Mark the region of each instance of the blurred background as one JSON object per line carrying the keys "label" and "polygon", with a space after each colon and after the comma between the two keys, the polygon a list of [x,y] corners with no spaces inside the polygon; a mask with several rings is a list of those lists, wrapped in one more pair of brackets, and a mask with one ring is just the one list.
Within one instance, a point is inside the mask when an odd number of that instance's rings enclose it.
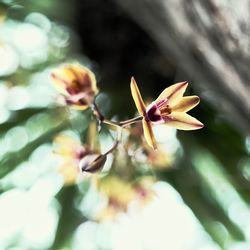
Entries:
{"label": "blurred background", "polygon": [[[109,0],[105,1],[89,0],[52,0],[6,0],[0,2],[0,249],[103,250],[215,250],[219,249],[234,250],[250,250],[250,244],[250,89],[249,85],[250,45],[250,1],[210,0],[154,0]],[[62,64],[78,62],[90,68],[96,75],[100,92],[97,101],[103,114],[109,118],[120,120],[132,118],[136,111],[130,92],[129,85],[131,76],[135,77],[146,101],[153,101],[165,87],[180,81],[189,80],[188,95],[195,94],[201,96],[201,104],[189,113],[206,125],[201,131],[183,132],[164,126],[156,126],[154,130],[160,148],[156,154],[142,144],[141,127],[133,127],[130,132],[124,132],[122,144],[114,155],[109,157],[100,177],[76,176],[74,163],[65,160],[63,156],[55,153],[58,147],[68,152],[75,146],[88,142],[93,120],[90,109],[83,112],[70,109],[61,104],[58,94],[50,83],[50,71]],[[100,150],[103,152],[111,146],[115,136],[105,125],[98,136]]]}

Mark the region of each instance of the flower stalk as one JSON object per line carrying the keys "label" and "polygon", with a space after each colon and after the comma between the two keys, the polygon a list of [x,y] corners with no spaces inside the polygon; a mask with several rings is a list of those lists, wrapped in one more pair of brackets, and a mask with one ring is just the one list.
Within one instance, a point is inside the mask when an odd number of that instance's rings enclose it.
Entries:
{"label": "flower stalk", "polygon": [[123,127],[123,128],[141,121],[143,118],[143,116],[138,116],[127,120],[121,121],[119,122],[107,119],[104,116],[101,112],[98,106],[94,100],[92,107],[93,112],[101,124],[105,124],[117,127]]}

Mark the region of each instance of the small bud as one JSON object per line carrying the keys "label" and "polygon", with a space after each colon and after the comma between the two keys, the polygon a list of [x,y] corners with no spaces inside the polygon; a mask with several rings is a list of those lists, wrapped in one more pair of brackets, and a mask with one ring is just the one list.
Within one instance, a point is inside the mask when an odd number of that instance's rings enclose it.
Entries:
{"label": "small bud", "polygon": [[103,167],[106,161],[106,155],[91,154],[87,154],[89,155],[84,156],[81,160],[79,164],[79,169],[80,167],[81,172],[85,172],[94,173],[100,171]]}

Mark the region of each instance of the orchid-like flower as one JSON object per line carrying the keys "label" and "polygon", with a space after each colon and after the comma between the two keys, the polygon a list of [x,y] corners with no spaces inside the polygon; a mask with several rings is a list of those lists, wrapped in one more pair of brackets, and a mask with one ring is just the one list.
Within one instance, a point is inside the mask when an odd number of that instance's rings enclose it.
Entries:
{"label": "orchid-like flower", "polygon": [[64,97],[66,103],[74,108],[78,109],[83,110],[89,107],[93,102],[94,98],[98,91],[96,84],[96,79],[94,73],[87,68],[78,64],[68,64],[60,67],[54,70],[51,74],[51,80],[54,85]]}
{"label": "orchid-like flower", "polygon": [[164,124],[174,127],[181,130],[193,130],[201,128],[205,126],[199,121],[195,118],[185,113],[193,108],[198,104],[200,100],[198,96],[190,96],[182,97],[188,85],[188,81],[177,83],[171,86],[166,88],[159,96],[159,97],[148,106],[146,107],[142,98],[138,87],[134,78],[132,76],[131,83],[131,92],[136,106],[139,113],[143,118],[142,120],[144,135],[147,142],[152,148],[157,149],[156,142],[153,132],[151,123],[156,124]]}

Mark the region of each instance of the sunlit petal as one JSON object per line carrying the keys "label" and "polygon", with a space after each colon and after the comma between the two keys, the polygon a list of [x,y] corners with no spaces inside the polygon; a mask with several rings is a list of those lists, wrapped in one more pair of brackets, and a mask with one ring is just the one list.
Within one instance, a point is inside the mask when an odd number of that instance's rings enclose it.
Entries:
{"label": "sunlit petal", "polygon": [[199,104],[200,100],[201,99],[197,96],[186,96],[188,97],[183,97],[173,108],[172,106],[172,111],[175,112],[186,112],[190,110]]}
{"label": "sunlit petal", "polygon": [[140,92],[136,83],[135,79],[132,76],[131,80],[131,84],[130,84],[132,96],[134,100],[135,104],[140,115],[145,115],[146,111],[146,108],[143,100],[141,96]]}
{"label": "sunlit petal", "polygon": [[89,93],[90,96],[95,96],[98,92],[98,90],[96,84],[96,79],[94,73],[87,68],[79,64],[65,64],[67,65],[62,65],[62,66],[53,70],[51,74],[51,80],[53,84],[57,89],[59,91],[63,94],[66,95],[75,95],[81,93]]}
{"label": "sunlit petal", "polygon": [[86,109],[90,107],[87,105],[86,105],[78,104],[80,105],[76,104],[70,104],[70,107],[76,110],[86,110]]}
{"label": "sunlit petal", "polygon": [[75,184],[76,181],[79,174],[79,170],[77,166],[74,161],[65,161],[65,163],[58,167],[58,172],[62,175],[64,182],[65,185],[71,185]]}
{"label": "sunlit petal", "polygon": [[151,123],[147,121],[144,118],[142,122],[143,124],[143,129],[145,138],[149,146],[150,146],[154,149],[157,149],[156,142],[153,132],[151,125]]}
{"label": "sunlit petal", "polygon": [[188,82],[186,81],[184,82],[177,83],[173,85],[166,88],[159,96],[156,100],[156,102],[158,102],[162,100],[167,98],[168,100],[168,105],[173,106],[177,104],[181,99],[182,98],[185,91],[188,85]]}
{"label": "sunlit petal", "polygon": [[199,129],[204,127],[204,125],[199,121],[195,118],[185,113],[181,112],[174,112],[169,115],[165,117],[164,117],[166,125],[177,128],[175,129],[186,130],[194,130]]}
{"label": "sunlit petal", "polygon": [[85,67],[80,65],[81,64],[75,64],[71,65],[68,65],[70,66],[64,68],[64,72],[66,76],[68,76],[71,80],[72,87],[76,87],[73,85],[78,82],[78,86],[75,86],[81,91],[86,91],[91,89],[95,94],[99,91],[98,90],[96,86],[96,80],[95,76],[92,71]]}

